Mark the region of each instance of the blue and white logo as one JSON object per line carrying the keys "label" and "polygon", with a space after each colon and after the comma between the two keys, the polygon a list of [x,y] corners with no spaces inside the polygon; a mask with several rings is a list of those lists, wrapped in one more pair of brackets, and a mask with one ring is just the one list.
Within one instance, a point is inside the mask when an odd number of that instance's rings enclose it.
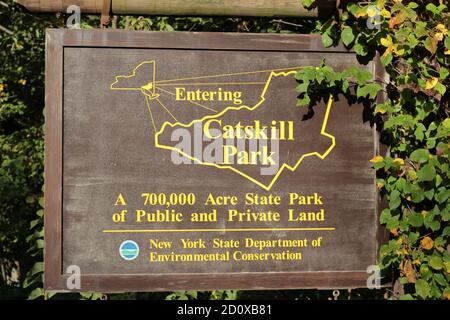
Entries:
{"label": "blue and white logo", "polygon": [[139,247],[137,243],[131,240],[127,240],[121,243],[119,250],[120,256],[125,260],[130,261],[135,259],[139,254]]}

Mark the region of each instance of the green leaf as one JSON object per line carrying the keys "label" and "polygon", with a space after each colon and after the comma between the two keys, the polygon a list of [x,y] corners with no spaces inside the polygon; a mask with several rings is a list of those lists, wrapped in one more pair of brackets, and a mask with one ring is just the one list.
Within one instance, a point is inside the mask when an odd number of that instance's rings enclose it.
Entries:
{"label": "green leaf", "polygon": [[36,274],[42,272],[43,272],[44,268],[44,263],[42,262],[36,262],[33,266],[29,272],[28,270],[27,277],[31,277]]}
{"label": "green leaf", "polygon": [[428,36],[424,42],[424,45],[427,50],[432,54],[436,54],[435,53],[437,49],[437,40],[434,38],[429,36],[429,38]]}
{"label": "green leaf", "polygon": [[357,83],[360,85],[365,85],[368,81],[372,80],[372,73],[368,71],[362,70],[357,69],[356,75],[355,75]]}
{"label": "green leaf", "polygon": [[386,228],[389,229],[393,229],[398,227],[399,225],[399,215],[397,215],[389,219],[386,225]]}
{"label": "green leaf", "polygon": [[448,227],[445,227],[443,231],[442,236],[446,236],[450,235],[450,226],[446,226]]}
{"label": "green leaf", "polygon": [[324,47],[331,47],[333,44],[333,40],[328,33],[323,33],[322,36],[322,42]]}
{"label": "green leaf", "polygon": [[28,297],[28,300],[33,300],[44,296],[44,292],[43,288],[38,287],[33,290]]}
{"label": "green leaf", "polygon": [[358,86],[357,91],[357,96],[358,98],[363,97],[367,97],[367,96],[371,99],[375,99],[378,93],[381,89],[381,85],[375,83],[371,83],[363,86]]}
{"label": "green leaf", "polygon": [[440,222],[438,221],[433,220],[429,221],[425,220],[424,221],[425,226],[433,231],[436,231],[440,229]]}
{"label": "green leaf", "polygon": [[92,297],[93,293],[91,292],[81,292],[79,293],[82,298],[85,299],[89,300]]}
{"label": "green leaf", "polygon": [[423,218],[421,214],[415,212],[410,215],[408,220],[411,225],[415,227],[419,227],[422,226],[423,222]]}
{"label": "green leaf", "polygon": [[424,194],[427,199],[432,200],[434,195],[435,191],[434,189],[432,189],[425,191]]}
{"label": "green leaf", "polygon": [[301,0],[301,4],[306,8],[310,8],[315,2],[315,0]]}
{"label": "green leaf", "polygon": [[303,93],[308,91],[309,83],[310,85],[309,81],[305,82],[304,82],[300,84],[296,87],[296,91],[300,93]]}
{"label": "green leaf", "polygon": [[354,47],[355,52],[360,56],[366,56],[368,53],[368,49],[367,45],[359,43],[356,43]]}
{"label": "green leaf", "polygon": [[392,210],[396,209],[401,203],[400,194],[400,192],[396,190],[395,190],[391,192],[389,200],[389,208]]}
{"label": "green leaf", "polygon": [[445,41],[445,45],[446,49],[450,49],[450,36],[446,36]]}
{"label": "green leaf", "polygon": [[436,174],[436,171],[433,165],[427,164],[418,171],[417,174],[419,181],[431,181],[435,178]]}
{"label": "green leaf", "polygon": [[40,197],[38,202],[41,207],[44,208],[44,197]]}
{"label": "green leaf", "polygon": [[382,210],[382,211],[380,215],[380,223],[383,224],[387,223],[390,218],[392,217],[390,213],[390,210],[389,209],[386,209]]}
{"label": "green leaf", "polygon": [[450,190],[445,188],[446,187],[441,187],[440,189],[439,187],[437,194],[436,192],[435,198],[440,204],[446,201],[450,196]]}
{"label": "green leaf", "polygon": [[446,88],[442,83],[438,82],[434,88],[439,94],[444,95],[446,91]]}
{"label": "green leaf", "polygon": [[422,298],[425,299],[429,296],[430,292],[430,288],[428,284],[425,280],[421,279],[418,279],[415,284],[416,293]]}
{"label": "green leaf", "polygon": [[447,287],[447,282],[445,278],[442,274],[435,274],[433,277],[436,282],[440,284],[440,285],[445,287],[446,285]]}
{"label": "green leaf", "polygon": [[427,4],[425,8],[429,11],[436,15],[440,13],[440,11],[439,7],[438,7],[432,3],[428,3],[430,4]]}
{"label": "green leaf", "polygon": [[36,283],[38,283],[42,284],[42,274],[38,275],[37,275],[30,277],[27,276],[24,280],[23,284],[23,288],[27,288]]}
{"label": "green leaf", "polygon": [[436,143],[436,139],[434,138],[431,138],[427,139],[427,140],[426,144],[429,149],[433,149],[435,147]]}
{"label": "green leaf", "polygon": [[419,233],[417,232],[410,232],[408,235],[408,240],[410,244],[416,244],[414,243],[418,240],[419,236]]}
{"label": "green leaf", "polygon": [[93,293],[91,297],[90,296],[90,300],[98,300],[102,299],[103,295],[102,293]]}
{"label": "green leaf", "polygon": [[415,9],[419,6],[416,2],[411,2],[407,4],[408,8]]}
{"label": "green leaf", "polygon": [[[422,126],[418,126],[414,133],[415,136],[418,141],[422,141],[424,138],[424,134],[425,128],[422,124],[418,124]],[[423,126],[423,130],[422,128]]]}
{"label": "green leaf", "polygon": [[295,104],[299,107],[301,107],[309,105],[311,101],[310,96],[305,93],[302,98],[301,98],[297,100],[297,104]]}
{"label": "green leaf", "polygon": [[32,220],[30,223],[30,229],[32,229],[41,222],[41,219],[34,219],[36,220]]}
{"label": "green leaf", "polygon": [[401,295],[399,298],[399,300],[415,300],[413,296],[410,294],[403,294],[405,295]]}
{"label": "green leaf", "polygon": [[422,278],[427,281],[431,278],[433,273],[432,272],[429,268],[427,264],[421,264],[420,269],[420,273]]}
{"label": "green leaf", "polygon": [[429,260],[429,264],[433,269],[437,270],[441,270],[443,266],[443,263],[440,257],[433,255]]}
{"label": "green leaf", "polygon": [[449,75],[450,73],[448,69],[443,66],[442,65],[439,71],[439,77],[441,80],[445,80]]}
{"label": "green leaf", "polygon": [[345,46],[348,46],[354,41],[355,37],[353,33],[353,29],[349,27],[347,27],[343,29],[341,33],[341,38]]}
{"label": "green leaf", "polygon": [[411,160],[420,163],[424,163],[428,161],[429,159],[429,153],[427,149],[417,149],[411,153],[410,158]]}

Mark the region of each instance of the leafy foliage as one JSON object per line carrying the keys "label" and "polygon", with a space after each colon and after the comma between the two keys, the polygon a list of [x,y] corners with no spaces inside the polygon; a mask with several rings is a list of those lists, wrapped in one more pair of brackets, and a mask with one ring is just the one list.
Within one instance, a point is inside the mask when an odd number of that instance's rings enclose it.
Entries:
{"label": "leafy foliage", "polygon": [[[0,60],[0,200],[0,263],[3,271],[0,280],[0,295],[22,297],[27,291],[17,290],[24,278],[24,272],[30,269],[35,261],[42,260],[42,252],[34,254],[28,251],[29,243],[42,248],[42,240],[34,243],[41,231],[34,220],[30,229],[30,222],[36,218],[36,211],[40,208],[39,203],[43,181],[43,134],[44,80],[43,70],[44,48],[44,31],[47,26],[59,26],[54,16],[31,17],[10,1],[0,3],[0,19],[1,23],[0,38],[1,51]],[[36,271],[37,267],[32,270],[33,277]],[[16,273],[14,278],[7,276]],[[42,211],[38,213],[42,216]]]}
{"label": "leafy foliage", "polygon": [[[386,84],[380,83],[383,79],[372,80],[371,74],[352,68],[337,73],[323,63],[320,67],[301,70],[297,74],[300,106],[312,105],[315,101],[310,97],[329,96],[323,93],[331,93],[336,99],[340,93],[352,102],[359,101],[371,106],[373,123],[378,123],[383,142],[389,146],[387,155],[379,155],[370,160],[377,171],[377,185],[382,195],[386,197],[388,205],[380,214],[380,223],[386,226],[391,236],[389,242],[381,247],[379,264],[384,269],[393,270],[405,294],[399,299],[450,299],[450,263],[448,238],[450,234],[449,143],[450,130],[449,101],[450,27],[450,15],[448,6],[442,1],[426,1],[379,0],[342,4],[341,13],[324,22],[318,22],[317,31],[321,34],[324,46],[328,47],[342,42],[348,48],[354,50],[361,62],[371,61],[378,54],[390,77],[390,82]],[[377,96],[384,93],[384,103],[376,103]],[[308,6],[312,1],[305,1]]]}

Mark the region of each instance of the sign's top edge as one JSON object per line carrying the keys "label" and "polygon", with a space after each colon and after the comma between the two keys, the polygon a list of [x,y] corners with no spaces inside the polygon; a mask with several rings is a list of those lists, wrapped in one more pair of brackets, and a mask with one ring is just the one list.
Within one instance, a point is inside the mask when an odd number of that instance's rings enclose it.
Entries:
{"label": "sign's top edge", "polygon": [[[355,52],[346,48],[342,44],[332,47],[326,48],[322,44],[320,35],[308,34],[290,34],[256,33],[215,32],[163,31],[137,31],[102,29],[80,29],[76,30],[72,29],[66,29],[46,28],[47,40],[55,42],[65,46],[88,46],[111,47],[118,47],[163,48],[192,49],[233,50],[278,51],[301,51],[347,53],[354,54]],[[241,39],[238,43],[237,39]]]}

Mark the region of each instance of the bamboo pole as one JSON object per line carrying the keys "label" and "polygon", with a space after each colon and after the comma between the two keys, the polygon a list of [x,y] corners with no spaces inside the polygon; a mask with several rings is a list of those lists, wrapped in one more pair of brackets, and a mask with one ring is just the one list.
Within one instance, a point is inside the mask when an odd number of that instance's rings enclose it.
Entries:
{"label": "bamboo pole", "polygon": [[[283,17],[316,17],[322,9],[325,12],[333,9],[336,4],[336,0],[318,0],[318,8],[310,11],[302,7],[299,0],[106,0],[111,2],[111,14],[163,15],[188,16],[216,15],[223,16],[261,16],[272,17],[276,16]],[[68,6],[73,5],[78,5],[82,13],[101,13],[104,0],[15,0],[20,4],[32,12],[65,12]]]}

